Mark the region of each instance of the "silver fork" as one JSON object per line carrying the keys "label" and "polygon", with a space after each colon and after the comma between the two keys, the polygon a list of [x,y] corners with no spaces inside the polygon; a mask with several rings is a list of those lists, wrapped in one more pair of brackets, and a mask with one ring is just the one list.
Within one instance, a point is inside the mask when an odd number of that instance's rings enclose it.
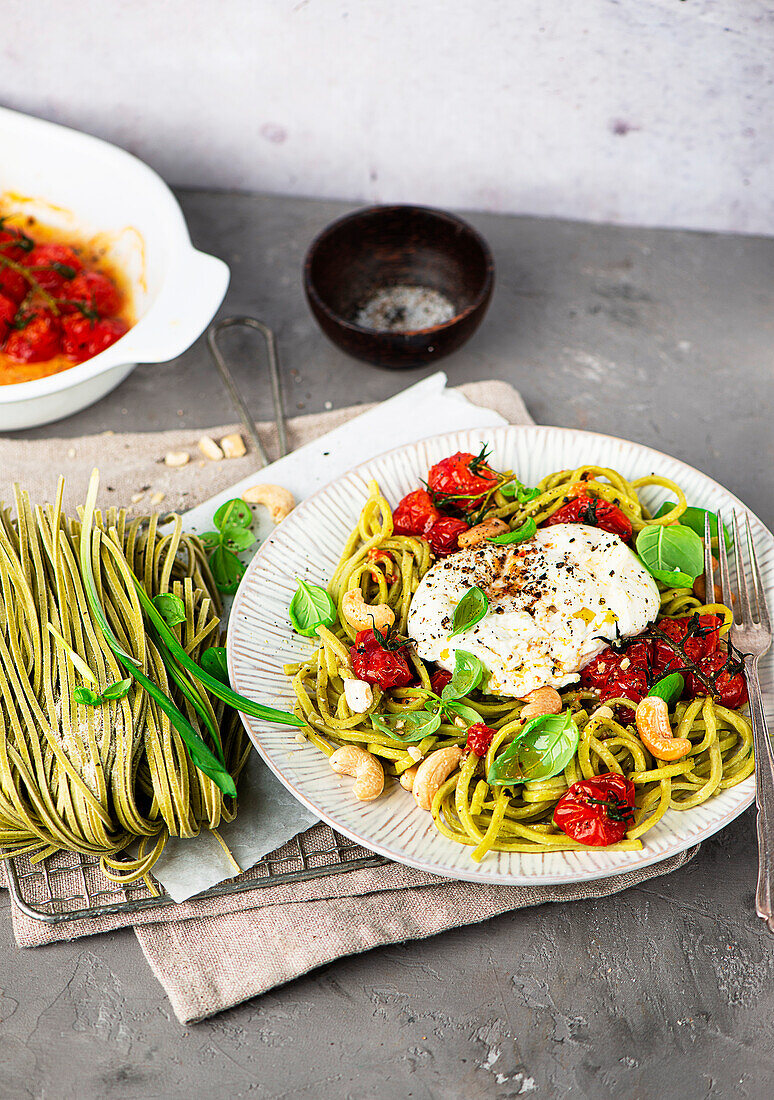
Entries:
{"label": "silver fork", "polygon": [[[737,513],[732,516],[732,538],[738,600],[733,601],[722,517],[718,512],[718,557],[723,603],[732,609],[733,615],[730,637],[732,644],[743,653],[754,741],[759,862],[756,896],[756,913],[765,921],[770,931],[774,932],[774,780],[774,747],[769,736],[763,705],[758,670],[759,659],[769,650],[772,640],[771,625],[748,516],[745,515],[747,554],[751,579],[749,584],[742,549],[742,538]],[[710,539],[710,516],[705,516],[705,582],[709,600],[714,590],[714,572]]]}

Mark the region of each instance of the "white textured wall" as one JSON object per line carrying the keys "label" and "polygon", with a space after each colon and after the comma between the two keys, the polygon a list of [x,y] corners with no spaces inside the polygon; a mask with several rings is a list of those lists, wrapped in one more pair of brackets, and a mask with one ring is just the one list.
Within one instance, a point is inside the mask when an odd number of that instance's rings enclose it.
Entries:
{"label": "white textured wall", "polygon": [[413,200],[458,207],[637,223],[760,232],[774,232],[774,3],[760,0],[218,0],[1,0],[0,101],[102,135],[136,152],[174,183],[382,201]]}

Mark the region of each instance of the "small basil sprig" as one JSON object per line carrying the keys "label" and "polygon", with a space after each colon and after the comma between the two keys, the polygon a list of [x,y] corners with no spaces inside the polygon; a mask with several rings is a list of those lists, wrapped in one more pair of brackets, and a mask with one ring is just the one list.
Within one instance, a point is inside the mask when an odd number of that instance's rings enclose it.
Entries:
{"label": "small basil sprig", "polygon": [[507,748],[494,759],[489,769],[487,780],[490,785],[508,785],[548,779],[564,771],[577,752],[580,733],[569,709],[558,715],[542,715],[530,721]]}
{"label": "small basil sprig", "polygon": [[[711,538],[717,538],[718,532],[718,525],[717,516],[705,509],[689,506],[685,510],[677,520],[677,524],[690,528],[703,539],[705,527],[705,516],[709,513],[710,521]],[[659,509],[654,518],[661,518],[676,507],[676,502],[666,501]],[[731,550],[732,540],[728,528],[724,525],[724,537],[727,549]]]}
{"label": "small basil sprig", "polygon": [[186,621],[186,614],[184,602],[181,598],[172,593],[160,593],[153,597],[152,602],[164,619],[168,626],[173,627]]}
{"label": "small basil sprig", "polygon": [[519,479],[514,477],[513,479],[500,487],[500,492],[507,498],[514,499],[523,504],[528,503],[537,498],[540,494],[540,489],[536,488],[526,488]]}
{"label": "small basil sprig", "polygon": [[108,685],[101,693],[84,686],[78,686],[74,688],[73,697],[77,703],[93,707],[100,706],[111,701],[120,701],[126,696],[131,688],[133,681],[131,676]]}
{"label": "small basil sprig", "polygon": [[704,554],[703,541],[690,527],[650,525],[640,531],[636,539],[636,551],[642,563],[656,579],[669,586],[690,587],[704,569]]}
{"label": "small basil sprig", "polygon": [[685,682],[683,676],[679,673],[674,672],[667,675],[654,683],[648,692],[648,696],[654,696],[662,698],[669,706],[681,698],[685,688]]}
{"label": "small basil sprig", "polygon": [[529,517],[521,526],[509,532],[497,536],[493,536],[487,539],[487,542],[498,545],[510,545],[519,543],[534,536],[537,531],[537,526],[533,518]]}
{"label": "small basil sprig", "polygon": [[289,617],[292,625],[299,634],[308,637],[314,637],[319,626],[331,627],[336,622],[337,612],[335,604],[328,592],[319,585],[311,585],[299,578],[299,586],[289,605]]}
{"label": "small basil sprig", "polygon": [[483,619],[489,608],[488,598],[479,586],[470,587],[457,604],[453,612],[451,638],[469,629]]}
{"label": "small basil sprig", "polygon": [[216,530],[206,532],[200,537],[208,553],[208,563],[218,589],[225,594],[234,594],[245,571],[245,567],[236,554],[247,549],[255,543],[256,537],[249,529],[252,523],[252,513],[248,504],[239,499],[233,499],[223,504],[215,513],[214,520]]}
{"label": "small basil sprig", "polygon": [[444,688],[440,696],[430,692],[422,710],[391,714],[371,714],[370,718],[374,728],[399,741],[408,742],[420,741],[438,730],[445,714],[453,721],[455,716],[460,717],[469,725],[481,722],[481,717],[473,708],[457,701],[478,686],[484,672],[484,666],[478,658],[463,649],[455,652],[455,671],[451,681]]}

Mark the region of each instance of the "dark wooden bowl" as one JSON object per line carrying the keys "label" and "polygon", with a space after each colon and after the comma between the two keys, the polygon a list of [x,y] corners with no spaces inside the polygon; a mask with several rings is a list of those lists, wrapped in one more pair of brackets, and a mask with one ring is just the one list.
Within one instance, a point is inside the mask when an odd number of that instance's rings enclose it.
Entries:
{"label": "dark wooden bowl", "polygon": [[[356,358],[382,367],[399,368],[423,366],[458,349],[476,330],[488,307],[494,280],[494,263],[489,247],[481,235],[463,220],[440,210],[408,205],[367,207],[333,222],[314,240],[305,258],[304,284],[309,306],[324,332],[339,348]],[[398,287],[423,288],[436,305],[438,292],[447,300],[450,319],[402,331],[385,331],[362,324],[361,312],[377,294]],[[401,323],[399,307],[385,323]]]}

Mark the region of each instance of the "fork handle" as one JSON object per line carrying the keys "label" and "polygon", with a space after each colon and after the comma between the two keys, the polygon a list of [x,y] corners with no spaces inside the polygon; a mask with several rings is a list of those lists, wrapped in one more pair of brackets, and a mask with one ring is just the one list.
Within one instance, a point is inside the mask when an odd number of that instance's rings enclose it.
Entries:
{"label": "fork handle", "polygon": [[774,881],[774,750],[769,737],[762,698],[757,659],[747,661],[745,667],[754,740],[757,814],[757,828],[759,859],[756,899],[756,913],[768,923],[770,931],[774,931],[774,909],[772,905],[772,893]]}

